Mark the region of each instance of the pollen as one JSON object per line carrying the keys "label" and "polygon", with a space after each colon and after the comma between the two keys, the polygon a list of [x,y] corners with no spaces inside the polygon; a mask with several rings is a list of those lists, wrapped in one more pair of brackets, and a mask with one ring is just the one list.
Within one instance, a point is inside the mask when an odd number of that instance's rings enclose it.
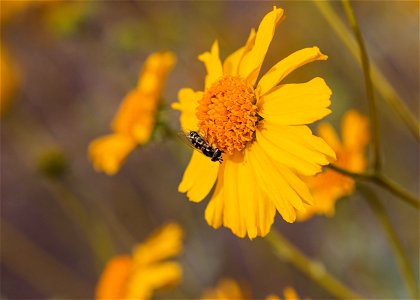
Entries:
{"label": "pollen", "polygon": [[222,77],[217,81],[204,93],[203,97],[199,102],[196,114],[199,121],[199,126],[200,132],[210,144],[216,147],[225,153],[230,155],[238,151],[242,151],[248,143],[254,140],[254,133],[257,128],[258,118],[255,93],[253,87],[238,77],[228,75]]}

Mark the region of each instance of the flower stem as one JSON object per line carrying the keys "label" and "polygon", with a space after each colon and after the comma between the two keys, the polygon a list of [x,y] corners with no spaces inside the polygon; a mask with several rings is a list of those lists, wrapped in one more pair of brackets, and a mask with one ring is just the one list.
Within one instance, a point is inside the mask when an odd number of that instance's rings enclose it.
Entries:
{"label": "flower stem", "polygon": [[403,248],[397,234],[393,228],[389,217],[384,207],[375,194],[366,188],[358,186],[358,188],[365,196],[369,205],[371,206],[372,210],[380,222],[388,238],[389,243],[393,251],[402,274],[405,283],[410,294],[413,299],[418,299],[419,295],[419,292],[417,288],[416,279],[414,274],[412,270],[408,259],[403,250]]}
{"label": "flower stem", "polygon": [[308,276],[333,295],[341,299],[360,299],[362,298],[326,271],[325,267],[322,263],[310,259],[306,256],[297,248],[293,245],[281,234],[273,229],[272,229],[266,238],[275,251],[275,253],[283,259],[292,264]]}
{"label": "flower stem", "polygon": [[[418,121],[414,115],[410,111],[390,83],[384,76],[373,61],[371,64],[371,76],[375,87],[384,100],[400,118],[418,141],[420,141],[420,126]],[[337,35],[349,50],[352,55],[358,60],[360,60],[358,48],[351,35],[342,21],[331,5],[331,1],[322,1],[314,0],[314,3],[323,16]]]}
{"label": "flower stem", "polygon": [[368,100],[369,106],[369,110],[371,121],[372,138],[373,146],[373,168],[378,171],[381,169],[380,144],[379,123],[377,113],[377,108],[371,76],[370,64],[369,59],[364,41],[356,18],[352,7],[349,0],[342,0],[343,5],[348,19],[350,22],[354,35],[359,47],[360,54],[364,76],[365,81],[366,93]]}
{"label": "flower stem", "polygon": [[326,166],[330,169],[359,181],[367,181],[375,183],[398,197],[404,201],[408,204],[420,210],[420,203],[417,198],[406,191],[400,186],[382,174],[378,172],[372,173],[357,173],[351,172],[331,164],[331,165]]}

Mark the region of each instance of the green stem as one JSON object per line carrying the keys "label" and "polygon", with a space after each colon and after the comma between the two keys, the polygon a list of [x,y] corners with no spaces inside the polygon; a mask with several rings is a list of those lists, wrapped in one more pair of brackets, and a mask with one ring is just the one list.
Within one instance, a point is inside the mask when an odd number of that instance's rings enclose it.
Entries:
{"label": "green stem", "polygon": [[393,251],[395,256],[402,275],[408,291],[413,299],[418,299],[419,295],[419,292],[417,288],[416,279],[414,273],[411,268],[409,261],[405,254],[401,243],[392,225],[389,217],[384,207],[374,193],[367,189],[359,186],[358,188],[365,196],[369,205],[371,206],[372,210],[380,222],[388,238],[389,243]]}
{"label": "green stem", "polygon": [[343,5],[348,19],[350,22],[354,35],[359,47],[360,54],[364,76],[365,82],[366,92],[368,100],[369,106],[369,110],[371,122],[372,139],[373,145],[373,168],[378,171],[381,169],[380,144],[379,124],[377,112],[377,108],[371,76],[370,64],[369,59],[363,38],[356,18],[352,7],[349,0],[342,0]]}
{"label": "green stem", "polygon": [[355,173],[339,167],[335,165],[331,164],[329,165],[326,166],[326,167],[337,172],[352,178],[355,179],[366,181],[373,181],[373,179],[375,175],[371,173]]}
{"label": "green stem", "polygon": [[[419,123],[415,116],[410,111],[390,83],[384,76],[373,61],[371,64],[371,74],[374,85],[384,100],[400,118],[418,141],[420,141],[420,128]],[[349,50],[355,59],[360,61],[359,52],[357,45],[354,41],[351,34],[333,8],[332,9],[331,1],[324,1],[314,0],[314,3],[323,16],[337,35]]]}
{"label": "green stem", "polygon": [[357,173],[351,172],[331,164],[327,166],[329,168],[337,172],[352,178],[356,180],[363,181],[367,181],[372,182],[380,186],[395,195],[408,204],[420,210],[420,203],[417,198],[406,191],[400,186],[391,180],[380,173]]}
{"label": "green stem", "polygon": [[414,207],[418,209],[420,209],[420,203],[418,199],[406,191],[400,186],[383,175],[379,173],[373,178],[373,182],[386,189],[403,200],[407,203]]}
{"label": "green stem", "polygon": [[266,238],[275,251],[275,253],[283,259],[292,264],[333,295],[341,299],[362,299],[359,295],[351,290],[337,279],[327,272],[322,263],[310,259],[306,256],[297,248],[293,245],[281,234],[272,229]]}

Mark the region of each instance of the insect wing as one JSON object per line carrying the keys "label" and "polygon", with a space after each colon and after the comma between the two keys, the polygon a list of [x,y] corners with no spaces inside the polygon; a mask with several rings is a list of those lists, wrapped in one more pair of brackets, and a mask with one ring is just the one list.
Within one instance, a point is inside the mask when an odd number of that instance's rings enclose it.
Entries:
{"label": "insect wing", "polygon": [[202,153],[201,149],[199,149],[195,147],[194,146],[188,136],[189,136],[189,133],[181,131],[177,133],[177,134],[180,140],[186,145],[194,150],[199,151],[201,153]]}

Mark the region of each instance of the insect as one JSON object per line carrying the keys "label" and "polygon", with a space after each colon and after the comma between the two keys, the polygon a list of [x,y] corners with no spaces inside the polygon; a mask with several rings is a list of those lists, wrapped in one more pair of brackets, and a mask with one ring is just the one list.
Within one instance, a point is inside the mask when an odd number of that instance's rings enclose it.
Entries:
{"label": "insect", "polygon": [[222,163],[223,160],[222,155],[223,152],[219,149],[209,144],[198,132],[194,131],[189,131],[191,132],[182,133],[181,132],[180,137],[184,139],[186,138],[188,142],[188,144],[205,155],[206,156],[211,158],[211,161]]}

